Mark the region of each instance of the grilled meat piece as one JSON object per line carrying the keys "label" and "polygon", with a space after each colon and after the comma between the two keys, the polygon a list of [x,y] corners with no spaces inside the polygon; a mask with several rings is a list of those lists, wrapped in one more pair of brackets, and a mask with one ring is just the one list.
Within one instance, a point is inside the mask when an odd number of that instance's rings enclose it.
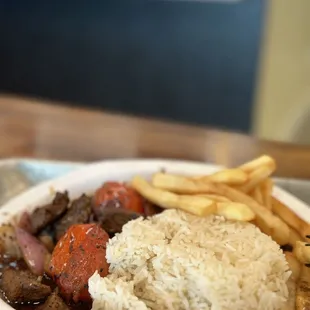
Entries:
{"label": "grilled meat piece", "polygon": [[77,199],[73,201],[67,212],[60,220],[55,223],[55,227],[56,235],[55,233],[56,240],[58,240],[65,234],[69,227],[75,224],[83,224],[88,223],[91,212],[91,198],[83,194],[82,196]]}
{"label": "grilled meat piece", "polygon": [[17,270],[12,268],[8,268],[3,271],[2,278],[2,289],[7,299],[12,303],[21,303],[36,302],[45,300],[51,293],[51,288],[48,286],[39,282],[37,277],[28,270]]}

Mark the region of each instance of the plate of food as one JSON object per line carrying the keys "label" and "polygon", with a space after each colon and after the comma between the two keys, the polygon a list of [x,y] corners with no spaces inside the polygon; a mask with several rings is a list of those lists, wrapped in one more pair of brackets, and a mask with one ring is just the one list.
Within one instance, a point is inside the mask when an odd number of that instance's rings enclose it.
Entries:
{"label": "plate of food", "polygon": [[246,309],[250,310],[305,309],[310,306],[310,248],[307,242],[310,232],[310,209],[306,204],[273,184],[272,175],[276,169],[276,161],[267,154],[237,167],[230,169],[199,163],[168,160],[123,160],[107,161],[91,164],[57,179],[40,184],[6,203],[0,210],[0,278],[1,290],[0,309],[7,310],[88,309],[183,310],[207,310]]}

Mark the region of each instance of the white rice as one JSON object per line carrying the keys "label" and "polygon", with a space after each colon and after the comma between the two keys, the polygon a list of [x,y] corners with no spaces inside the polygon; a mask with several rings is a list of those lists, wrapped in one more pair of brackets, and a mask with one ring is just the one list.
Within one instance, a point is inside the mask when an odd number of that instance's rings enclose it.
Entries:
{"label": "white rice", "polygon": [[167,210],[162,213],[146,220],[140,218],[130,222],[125,225],[122,232],[110,240],[107,246],[107,259],[110,264],[110,274],[103,279],[96,273],[89,280],[89,291],[94,301],[93,310],[123,310],[127,309],[144,310],[148,309],[165,310],[181,310],[185,309],[202,310],[240,310],[272,310],[281,309],[287,300],[288,296],[287,281],[291,273],[282,250],[270,237],[260,232],[258,228],[248,223],[227,221],[223,218],[218,216],[212,216],[201,218],[176,210]]}

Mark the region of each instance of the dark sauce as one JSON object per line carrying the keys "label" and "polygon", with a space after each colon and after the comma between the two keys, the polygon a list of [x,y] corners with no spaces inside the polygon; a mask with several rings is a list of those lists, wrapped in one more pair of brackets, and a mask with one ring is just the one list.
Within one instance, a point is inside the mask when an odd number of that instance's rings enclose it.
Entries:
{"label": "dark sauce", "polygon": [[[28,268],[26,264],[23,259],[17,260],[5,255],[0,256],[0,287],[2,287],[2,275],[3,271],[6,267],[10,267],[19,270],[27,270]],[[39,310],[43,303],[19,304],[14,304],[9,302],[1,288],[0,290],[0,298],[7,302],[10,306],[17,310]],[[91,310],[93,304],[89,303],[81,303],[75,304],[67,304],[70,310]],[[52,279],[48,275],[44,274],[42,278],[42,283],[50,286],[53,291],[56,287],[56,285]]]}

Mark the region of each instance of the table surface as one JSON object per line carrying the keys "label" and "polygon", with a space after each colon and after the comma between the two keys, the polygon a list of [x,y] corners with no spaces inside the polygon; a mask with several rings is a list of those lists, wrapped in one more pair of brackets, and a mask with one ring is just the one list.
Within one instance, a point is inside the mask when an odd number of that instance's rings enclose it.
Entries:
{"label": "table surface", "polygon": [[88,161],[95,161],[110,158],[172,158],[214,163],[226,166],[232,167],[262,154],[268,154],[274,157],[278,163],[277,176],[310,179],[310,146],[288,144],[277,142],[263,141],[241,134],[200,127],[120,115],[97,111],[71,107],[48,102],[14,97],[2,96],[0,100],[0,158],[21,157],[57,160]]}

